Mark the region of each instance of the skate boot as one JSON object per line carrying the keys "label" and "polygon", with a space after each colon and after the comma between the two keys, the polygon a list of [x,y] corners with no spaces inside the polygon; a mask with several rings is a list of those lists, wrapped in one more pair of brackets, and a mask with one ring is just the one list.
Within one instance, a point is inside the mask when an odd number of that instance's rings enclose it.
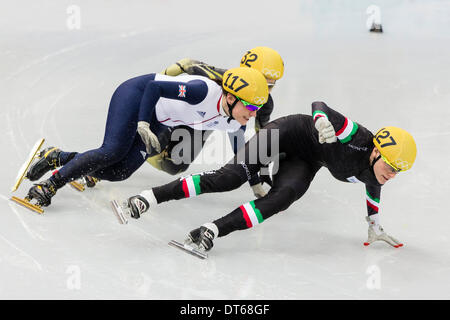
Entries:
{"label": "skate boot", "polygon": [[130,210],[131,217],[136,219],[140,218],[140,215],[145,212],[149,209],[149,204],[147,200],[143,197],[141,195],[137,195],[129,198],[127,202],[128,207]]}
{"label": "skate boot", "polygon": [[57,188],[56,184],[51,180],[49,179],[36,184],[31,188],[30,189],[28,193],[27,198],[29,200],[35,199],[36,200],[38,205],[40,206],[44,206],[45,207],[50,205],[51,203],[51,198],[56,194]]}
{"label": "skate boot", "polygon": [[171,240],[168,244],[171,246],[181,250],[198,258],[203,259],[207,259],[208,257],[207,251],[211,250],[213,246],[213,240],[217,237],[219,232],[217,227],[215,223],[206,223],[200,227],[195,229],[190,232],[187,237],[184,241],[184,243],[181,243],[175,240]]}
{"label": "skate boot", "polygon": [[194,246],[198,247],[197,243],[196,243],[200,237],[200,227],[191,231],[190,231],[187,237],[184,241],[184,244],[188,246]]}
{"label": "skate boot", "polygon": [[61,151],[60,149],[54,147],[50,147],[41,151],[38,156],[39,160],[31,166],[26,175],[27,178],[31,181],[35,181],[42,177],[46,173],[51,170],[55,169],[61,166],[59,158]]}
{"label": "skate boot", "polygon": [[93,188],[99,181],[102,181],[99,179],[91,176],[85,175],[87,176],[82,176],[80,179],[69,182],[69,185],[79,192],[81,192],[85,191],[85,186],[89,188]]}
{"label": "skate boot", "polygon": [[82,179],[84,183],[88,188],[92,188],[95,187],[98,182],[102,180],[99,179],[88,175],[86,177],[85,175]]}
{"label": "skate boot", "polygon": [[189,246],[193,246],[195,244],[199,250],[204,251],[209,251],[213,246],[213,241],[218,234],[218,230],[217,226],[213,223],[206,223],[200,227],[191,231],[188,236],[184,243]]}

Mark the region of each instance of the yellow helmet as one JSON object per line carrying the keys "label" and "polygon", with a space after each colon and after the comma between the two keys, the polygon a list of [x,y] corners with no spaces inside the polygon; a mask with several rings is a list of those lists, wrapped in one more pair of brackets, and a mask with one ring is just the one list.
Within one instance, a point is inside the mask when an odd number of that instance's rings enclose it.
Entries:
{"label": "yellow helmet", "polygon": [[262,72],[265,77],[269,79],[277,80],[283,77],[284,69],[284,64],[282,59],[278,52],[268,47],[255,47],[247,52],[242,58],[240,64],[241,67],[247,67],[254,68]]}
{"label": "yellow helmet", "polygon": [[224,90],[234,95],[248,103],[253,104],[256,106],[260,106],[266,103],[268,99],[268,87],[266,79],[260,71],[252,68],[238,67],[226,71],[223,76],[222,86]]}
{"label": "yellow helmet", "polygon": [[380,129],[375,135],[373,139],[374,144],[383,158],[390,166],[399,171],[405,171],[411,168],[415,160],[417,151],[416,144],[411,134],[400,128],[389,126]]}

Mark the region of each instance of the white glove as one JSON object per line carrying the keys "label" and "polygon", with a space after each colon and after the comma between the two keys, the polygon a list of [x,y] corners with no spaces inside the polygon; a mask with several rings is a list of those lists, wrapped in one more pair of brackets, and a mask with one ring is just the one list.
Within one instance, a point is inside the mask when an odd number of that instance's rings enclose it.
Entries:
{"label": "white glove", "polygon": [[317,119],[315,123],[315,127],[318,131],[319,135],[319,143],[323,144],[324,142],[329,143],[333,143],[337,141],[337,137],[336,137],[334,128],[330,121],[327,118],[323,117],[319,117],[319,119]]}
{"label": "white glove", "polygon": [[148,122],[143,121],[139,121],[138,124],[137,130],[142,140],[146,146],[146,150],[147,154],[150,154],[153,147],[159,154],[161,151],[161,149],[159,141],[156,135],[150,130],[150,126]]}
{"label": "white glove", "polygon": [[376,241],[384,241],[396,248],[402,247],[404,245],[391,236],[385,233],[382,227],[378,223],[378,214],[377,214],[370,216],[366,217],[366,221],[367,220],[369,224],[368,233],[368,237],[367,242],[364,243],[365,247],[371,244]]}
{"label": "white glove", "polygon": [[252,186],[251,187],[253,191],[254,194],[258,199],[263,197],[267,194],[263,187],[262,188],[262,183],[259,183]]}

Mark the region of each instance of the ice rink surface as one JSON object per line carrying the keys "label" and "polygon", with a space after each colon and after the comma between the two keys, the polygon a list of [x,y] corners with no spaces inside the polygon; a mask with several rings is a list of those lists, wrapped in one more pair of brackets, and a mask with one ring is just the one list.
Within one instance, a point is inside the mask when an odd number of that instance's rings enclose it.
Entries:
{"label": "ice rink surface", "polygon": [[[449,195],[450,87],[450,1],[425,0],[383,1],[234,1],[225,2],[160,0],[144,1],[3,1],[0,25],[0,127],[1,138],[0,227],[0,299],[450,299],[450,217],[446,202]],[[160,71],[181,58],[190,57],[224,68],[237,66],[243,53],[250,48],[263,45],[276,49],[285,61],[285,74],[273,91],[275,108],[272,119],[295,113],[311,114],[311,101],[320,100],[375,132],[385,125],[399,126],[412,133],[418,145],[417,161],[411,171],[400,174],[383,188],[381,198],[381,223],[385,230],[406,245],[397,250],[382,242],[363,247],[367,234],[364,185],[338,182],[324,168],[319,171],[307,194],[288,209],[250,230],[236,232],[217,240],[208,260],[199,260],[166,245],[170,239],[182,240],[190,230],[224,215],[254,197],[248,185],[226,194],[210,194],[160,205],[139,220],[121,226],[110,209],[109,199],[127,197],[147,188],[169,182],[176,178],[145,164],[128,180],[118,183],[102,181],[96,188],[80,193],[67,186],[59,191],[42,216],[9,202],[16,174],[37,138],[46,137],[46,146],[53,145],[68,151],[83,151],[98,147],[102,142],[109,101],[116,86],[134,76]],[[233,155],[224,136],[213,134],[203,153],[185,174],[218,168]],[[379,6],[384,34],[369,33],[366,24],[372,15],[366,11],[371,4]],[[26,180],[15,194],[23,197],[32,183]],[[227,152],[221,155],[214,151],[220,144]]]}

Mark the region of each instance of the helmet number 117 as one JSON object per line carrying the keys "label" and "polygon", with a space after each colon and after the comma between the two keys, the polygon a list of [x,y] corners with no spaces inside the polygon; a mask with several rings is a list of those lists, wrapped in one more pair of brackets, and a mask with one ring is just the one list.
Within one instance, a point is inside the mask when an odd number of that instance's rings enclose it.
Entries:
{"label": "helmet number 117", "polygon": [[[231,90],[232,90],[235,92],[237,92],[246,87],[250,84],[237,76],[232,76],[232,73],[229,73],[223,85]],[[242,85],[236,88],[236,89],[233,87],[235,83],[238,79],[242,82]],[[233,79],[231,83],[229,85],[228,82],[231,76],[232,80]]]}

